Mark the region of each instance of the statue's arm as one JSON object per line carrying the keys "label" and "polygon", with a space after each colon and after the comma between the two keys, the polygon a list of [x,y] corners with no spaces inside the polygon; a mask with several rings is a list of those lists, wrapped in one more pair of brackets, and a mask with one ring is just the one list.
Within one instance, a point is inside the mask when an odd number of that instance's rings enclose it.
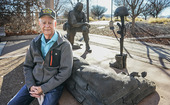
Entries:
{"label": "statue's arm", "polygon": [[85,13],[83,11],[83,22],[87,22]]}
{"label": "statue's arm", "polygon": [[82,25],[86,25],[88,23],[82,22],[77,22],[76,18],[73,12],[70,12],[70,24],[74,27],[81,27]]}

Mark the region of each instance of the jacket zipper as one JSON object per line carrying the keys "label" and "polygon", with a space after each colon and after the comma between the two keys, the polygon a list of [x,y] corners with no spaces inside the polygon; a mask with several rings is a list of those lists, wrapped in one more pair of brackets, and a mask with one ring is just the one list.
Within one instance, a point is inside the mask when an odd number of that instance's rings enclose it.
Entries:
{"label": "jacket zipper", "polygon": [[46,61],[43,61],[42,66],[43,66],[42,71],[43,69],[43,74],[42,78],[41,83],[43,82],[44,74],[44,62]]}
{"label": "jacket zipper", "polygon": [[[41,82],[43,82],[44,76],[44,67],[45,59],[42,64],[43,68],[42,67],[43,72],[43,76]],[[53,59],[52,55],[53,51],[51,51],[51,56],[50,56],[51,58],[50,63],[50,67],[52,64],[52,57]],[[49,49],[49,51],[50,51],[50,50]],[[48,53],[47,52],[47,54],[48,54]],[[46,57],[45,58],[46,60]]]}
{"label": "jacket zipper", "polygon": [[50,66],[52,66],[53,56],[52,55],[53,51],[51,51],[51,57],[50,62]]}

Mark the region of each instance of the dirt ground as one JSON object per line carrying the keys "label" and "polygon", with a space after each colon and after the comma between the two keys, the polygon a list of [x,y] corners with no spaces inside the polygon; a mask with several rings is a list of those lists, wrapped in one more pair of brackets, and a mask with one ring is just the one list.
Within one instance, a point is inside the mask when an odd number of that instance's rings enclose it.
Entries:
{"label": "dirt ground", "polygon": [[[23,68],[23,64],[21,63],[22,64],[17,63],[18,67],[17,65],[14,69],[11,65],[7,64],[5,64],[12,67],[7,70],[7,71],[0,74],[1,76],[0,80],[1,80],[0,82],[2,82],[3,79],[2,87],[0,86],[1,87],[0,100],[0,105],[6,105],[9,101],[18,91],[25,83],[24,81]],[[61,97],[59,104],[60,102],[60,105],[68,105],[69,102],[70,104],[71,105],[80,105],[66,89],[65,87],[64,92],[62,95],[62,99]],[[16,63],[17,61],[20,62],[24,60],[24,57],[19,57],[15,58]],[[29,105],[38,105],[38,101],[36,99]],[[5,59],[4,61],[3,59],[3,63],[5,60],[5,62],[9,61],[9,59]],[[2,60],[0,60],[0,64],[2,64]],[[10,73],[7,73],[8,72]]]}
{"label": "dirt ground", "polygon": [[[153,43],[157,44],[170,45],[170,36],[169,38],[163,37],[165,38],[158,38],[157,36],[163,35],[162,36],[170,35],[170,24],[165,25],[163,24],[151,24],[139,22],[136,22],[135,28],[135,32],[134,35],[132,35],[130,29],[131,31],[130,27],[131,29],[131,23],[127,23],[126,25],[126,29],[125,38],[142,38],[144,39],[133,39],[136,40],[147,42]],[[109,29],[111,28],[107,25],[91,25],[90,32],[92,34],[96,34],[100,35],[109,36],[115,37],[115,35],[114,35],[112,30]],[[119,29],[117,25],[114,25],[114,30],[118,38],[121,35],[117,34],[117,32]],[[147,37],[147,38],[143,38],[145,37]]]}
{"label": "dirt ground", "polygon": [[[20,56],[19,56],[7,58],[0,59],[0,85],[1,89],[0,92],[0,105],[6,105],[13,96],[15,96],[15,95],[21,87],[25,84],[23,72],[23,63],[25,59],[25,57],[26,56],[22,55]],[[71,105],[80,105],[69,92],[68,92],[66,88],[65,88],[59,103],[61,104],[59,105],[68,105],[69,102],[70,104]],[[22,50],[22,47],[25,47],[21,44],[24,42],[28,44],[31,41],[21,41],[19,45],[16,40],[15,42],[11,42],[7,43],[6,47],[3,52],[2,54],[4,55],[10,53],[10,51],[14,51],[14,49],[14,47],[16,48],[15,50],[17,50],[17,48],[19,48]],[[36,99],[29,105],[38,105],[38,101]],[[17,45],[13,47],[13,49],[7,47],[11,45],[11,43],[13,43]],[[24,52],[26,52],[25,49]],[[15,51],[16,53],[17,51]],[[13,55],[15,55],[14,53]],[[65,101],[66,100],[68,101]]]}
{"label": "dirt ground", "polygon": [[1,59],[0,62],[1,69],[0,76],[1,76],[0,79],[0,85],[3,85],[1,86],[0,87],[1,87],[0,100],[0,105],[6,105],[9,100],[10,99],[17,93],[18,89],[22,87],[24,83],[24,78],[23,74],[22,69],[19,68],[22,68],[22,64],[24,60],[24,57],[15,57],[13,58]]}

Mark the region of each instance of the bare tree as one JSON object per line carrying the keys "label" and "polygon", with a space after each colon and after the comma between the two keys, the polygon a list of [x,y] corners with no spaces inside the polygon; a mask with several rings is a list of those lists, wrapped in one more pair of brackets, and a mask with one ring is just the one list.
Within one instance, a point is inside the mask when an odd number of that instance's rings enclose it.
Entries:
{"label": "bare tree", "polygon": [[[118,5],[124,5],[126,8],[127,6],[127,8],[129,11],[129,13],[132,19],[132,30],[131,31],[133,35],[134,33],[135,19],[135,18],[148,9],[145,9],[149,6],[147,6],[148,2],[147,4],[146,0],[122,0],[123,1],[119,0],[115,0],[115,3]],[[145,1],[145,3],[143,2]]]}
{"label": "bare tree", "polygon": [[146,4],[146,5],[143,9],[142,15],[144,16],[145,20],[147,20],[147,18],[150,14],[150,12],[154,9],[149,5],[151,4]]}
{"label": "bare tree", "polygon": [[[67,15],[65,14],[69,12],[68,11],[72,10],[78,2],[83,2],[86,0],[55,0],[55,10],[57,14],[62,14]],[[86,7],[84,4],[83,8],[84,6],[83,11],[87,12],[86,11]]]}
{"label": "bare tree", "polygon": [[69,2],[66,0],[54,0],[54,9],[57,15],[61,13],[63,13],[64,10],[65,12],[66,7]]}
{"label": "bare tree", "polygon": [[144,8],[146,7],[146,2],[144,6],[144,0],[126,0],[126,1],[129,6],[131,10],[130,13],[131,18],[132,16],[132,34],[134,34],[135,18],[137,17],[137,16],[143,12],[144,12]]}
{"label": "bare tree", "polygon": [[96,6],[92,6],[91,12],[94,16],[98,17],[98,21],[100,17],[100,16],[104,15],[102,14],[104,13],[108,10],[104,7],[97,5]]}
{"label": "bare tree", "polygon": [[59,5],[60,1],[61,0],[55,0],[55,4],[54,8],[57,14],[60,9],[61,9],[62,5]]}
{"label": "bare tree", "polygon": [[[31,12],[32,12],[36,9],[34,8],[38,8],[37,3],[38,5],[38,2],[33,0],[28,0],[30,1],[26,0],[4,0],[0,2],[0,25],[4,25],[5,24],[10,23],[10,21],[13,15],[14,16],[20,16],[24,18],[24,17],[28,19],[29,18],[31,17]],[[29,22],[31,23],[30,20]]]}
{"label": "bare tree", "polygon": [[[1,1],[0,4],[1,5],[0,8],[0,26],[2,26],[10,21],[10,16],[14,14],[14,11],[17,9],[12,7],[14,6],[10,6],[12,5],[12,2],[10,1],[6,2],[8,1],[4,2],[6,1]],[[8,4],[10,5],[7,5]]]}
{"label": "bare tree", "polygon": [[119,6],[126,6],[127,8],[128,4],[126,2],[126,0],[114,0],[114,5]]}
{"label": "bare tree", "polygon": [[73,8],[78,2],[82,2],[86,0],[68,0]]}
{"label": "bare tree", "polygon": [[152,16],[157,18],[161,11],[166,8],[169,7],[170,7],[170,0],[148,0],[151,5],[152,9],[153,8],[151,12],[150,10],[150,15],[152,15]]}
{"label": "bare tree", "polygon": [[[64,0],[67,1],[67,4],[65,1],[64,5],[65,5],[64,9],[61,10],[62,13],[63,11],[64,16],[67,16],[67,13],[74,8],[77,3],[79,2],[83,3],[83,11],[86,15],[87,13],[87,1],[85,0]],[[91,4],[89,4],[89,11],[91,7]],[[93,0],[88,0],[91,1]],[[63,0],[62,0],[62,1],[63,1]]]}

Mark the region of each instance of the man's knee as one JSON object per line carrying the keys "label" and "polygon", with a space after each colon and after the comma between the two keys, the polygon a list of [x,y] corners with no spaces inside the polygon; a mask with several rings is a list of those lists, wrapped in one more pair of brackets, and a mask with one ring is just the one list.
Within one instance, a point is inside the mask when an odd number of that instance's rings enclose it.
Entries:
{"label": "man's knee", "polygon": [[76,33],[75,30],[72,30],[68,29],[67,34],[71,36],[75,36]]}

